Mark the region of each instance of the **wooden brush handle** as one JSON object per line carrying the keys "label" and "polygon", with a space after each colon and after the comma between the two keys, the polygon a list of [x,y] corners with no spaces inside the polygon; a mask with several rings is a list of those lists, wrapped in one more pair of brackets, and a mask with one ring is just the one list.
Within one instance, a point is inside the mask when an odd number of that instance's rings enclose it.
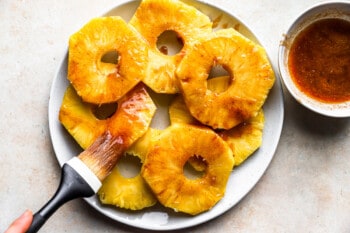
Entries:
{"label": "wooden brush handle", "polygon": [[48,203],[37,212],[34,216],[33,221],[27,233],[32,233],[37,232],[54,212],[61,206],[65,203],[76,198],[83,197],[88,197],[94,195],[95,191],[83,177],[74,169],[68,164],[64,164],[62,168],[61,179],[60,184],[55,194]]}

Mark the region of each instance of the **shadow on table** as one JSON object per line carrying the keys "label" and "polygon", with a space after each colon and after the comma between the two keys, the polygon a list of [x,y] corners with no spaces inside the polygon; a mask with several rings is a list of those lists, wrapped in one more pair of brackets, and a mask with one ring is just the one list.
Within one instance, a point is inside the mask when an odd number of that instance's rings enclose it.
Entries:
{"label": "shadow on table", "polygon": [[303,106],[298,102],[286,91],[284,92],[285,104],[285,121],[296,127],[300,128],[300,130],[308,133],[326,137],[329,136],[335,137],[334,136],[346,133],[350,125],[350,118],[336,118],[324,116],[320,114],[314,112],[310,110]]}

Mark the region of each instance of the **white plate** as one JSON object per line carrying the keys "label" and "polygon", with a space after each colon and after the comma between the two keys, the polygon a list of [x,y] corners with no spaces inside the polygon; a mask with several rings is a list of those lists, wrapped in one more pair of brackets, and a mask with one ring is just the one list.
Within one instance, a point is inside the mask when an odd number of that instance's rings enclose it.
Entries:
{"label": "white plate", "polygon": [[[101,205],[96,195],[85,200],[98,211],[107,216],[115,220],[128,225],[144,229],[155,230],[169,230],[180,229],[197,225],[212,219],[224,213],[238,203],[254,186],[259,180],[267,168],[275,152],[279,140],[283,122],[283,97],[280,83],[277,77],[276,82],[270,93],[264,108],[266,121],[263,136],[263,142],[261,148],[243,164],[233,171],[228,182],[225,197],[215,206],[209,211],[195,216],[191,216],[175,212],[161,206],[157,206],[140,211],[130,211]],[[53,81],[50,97],[49,106],[49,125],[52,142],[56,156],[62,167],[63,163],[82,151],[79,147],[62,126],[58,120],[58,113],[65,90],[69,83],[67,80],[67,54],[58,69],[56,76]],[[221,17],[219,27],[234,26],[243,34],[255,41],[258,41],[251,31],[236,17],[230,15],[224,11],[218,8],[205,3],[192,0],[186,0],[185,2],[196,7],[212,19],[216,19]],[[105,15],[118,15],[122,17],[128,22],[141,1],[128,1],[124,0]],[[157,114],[156,123],[162,121],[162,115],[167,111],[159,105],[160,110]],[[161,105],[164,101],[160,100],[154,101]]]}

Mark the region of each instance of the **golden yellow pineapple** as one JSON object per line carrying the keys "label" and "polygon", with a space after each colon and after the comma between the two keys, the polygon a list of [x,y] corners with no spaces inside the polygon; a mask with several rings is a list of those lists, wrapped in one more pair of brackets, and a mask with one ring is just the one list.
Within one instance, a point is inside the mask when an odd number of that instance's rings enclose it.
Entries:
{"label": "golden yellow pineapple", "polygon": [[243,162],[251,155],[261,146],[262,142],[263,131],[264,125],[264,114],[262,108],[258,113],[258,115],[248,120],[229,130],[225,130],[218,133],[229,146],[232,149],[235,160],[235,166],[239,165]]}
{"label": "golden yellow pineapple", "polygon": [[[176,72],[181,87],[185,102],[191,113],[197,120],[216,129],[229,129],[250,118],[256,115],[264,103],[269,91],[273,85],[275,79],[273,71],[269,61],[263,48],[245,37],[233,29],[223,29],[212,33],[206,38],[199,41],[187,51]],[[220,65],[227,70],[231,79],[227,90],[217,93],[208,89],[207,80],[210,69],[216,65]]]}
{"label": "golden yellow pineapple", "polygon": [[131,154],[137,156],[141,159],[141,163],[143,163],[146,156],[148,152],[149,148],[151,148],[153,144],[158,138],[162,131],[162,130],[151,128],[149,128],[145,134],[127,149],[126,153],[129,154]]}
{"label": "golden yellow pineapple", "polygon": [[[164,130],[155,142],[151,149],[149,150],[141,171],[142,175],[153,191],[161,204],[174,210],[194,215],[211,209],[224,195],[228,179],[234,164],[232,152],[224,141],[214,132],[207,128],[203,128],[186,124],[174,124]],[[194,179],[190,179],[185,176],[183,170],[184,166],[191,156],[200,156],[207,164],[206,169],[202,177]]]}
{"label": "golden yellow pineapple", "polygon": [[[92,19],[77,32],[72,35],[69,40],[68,78],[76,90],[78,94],[85,102],[89,102],[97,104],[115,102],[136,85],[142,79],[145,74],[145,68],[147,67],[148,57],[147,58],[148,45],[135,29],[126,23],[121,17],[114,16],[102,17]],[[105,56],[112,54],[113,58],[113,52],[116,58],[112,59],[117,61],[104,61]]]}
{"label": "golden yellow pineapple", "polygon": [[100,135],[106,130],[107,126],[107,120],[101,120],[96,117],[93,112],[94,106],[91,104],[82,102],[81,98],[77,95],[75,90],[72,86],[68,86],[65,92],[59,113],[59,120],[69,133],[83,149],[84,149],[91,145],[96,139]]}
{"label": "golden yellow pineapple", "polygon": [[[129,23],[134,26],[149,43],[150,47],[149,52],[149,64],[146,76],[143,78],[143,82],[156,92],[161,93],[176,93],[179,91],[175,73],[177,66],[188,49],[199,38],[208,35],[212,29],[212,23],[208,17],[193,7],[177,0],[143,0]],[[182,42],[183,46],[180,52],[172,56],[164,55],[157,47],[158,37],[165,31],[175,32]]]}
{"label": "golden yellow pineapple", "polygon": [[201,125],[201,123],[194,118],[190,113],[183,99],[182,95],[177,95],[170,104],[169,107],[169,115],[170,123],[173,124],[180,123],[184,124]]}
{"label": "golden yellow pineapple", "polygon": [[[134,210],[139,210],[148,207],[153,206],[157,201],[155,196],[142,177],[140,173],[133,177],[126,177],[122,175],[117,164],[117,165],[103,183],[98,193],[100,201],[104,204],[114,205],[118,207],[123,208]],[[124,156],[137,156],[140,160],[141,163],[143,163],[147,152],[150,147],[155,139],[160,133],[160,131],[155,129],[149,128],[149,130],[139,139],[126,151]]]}

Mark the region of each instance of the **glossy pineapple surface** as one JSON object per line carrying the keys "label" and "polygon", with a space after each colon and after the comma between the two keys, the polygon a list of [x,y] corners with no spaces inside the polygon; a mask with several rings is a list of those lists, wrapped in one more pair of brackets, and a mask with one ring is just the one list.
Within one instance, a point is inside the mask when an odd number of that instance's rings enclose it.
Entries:
{"label": "glossy pineapple surface", "polygon": [[[194,117],[202,123],[210,126],[216,129],[229,129],[250,118],[256,115],[266,100],[268,92],[274,83],[274,73],[265,52],[263,48],[248,39],[233,29],[223,29],[213,33],[213,34],[193,45],[181,62],[176,72],[182,91],[186,105]],[[228,71],[231,81],[226,91],[219,93],[208,89],[207,81],[210,69],[215,65],[220,65]]]}
{"label": "glossy pineapple surface", "polygon": [[[148,60],[148,47],[145,41],[134,28],[129,25],[119,16],[111,16],[107,17],[101,17],[95,18],[90,21],[70,37],[69,42],[68,69],[68,79],[85,102],[89,102],[97,104],[109,103],[117,101],[137,84],[139,83],[144,76]],[[117,57],[110,61],[103,58],[108,54],[113,54]]]}

